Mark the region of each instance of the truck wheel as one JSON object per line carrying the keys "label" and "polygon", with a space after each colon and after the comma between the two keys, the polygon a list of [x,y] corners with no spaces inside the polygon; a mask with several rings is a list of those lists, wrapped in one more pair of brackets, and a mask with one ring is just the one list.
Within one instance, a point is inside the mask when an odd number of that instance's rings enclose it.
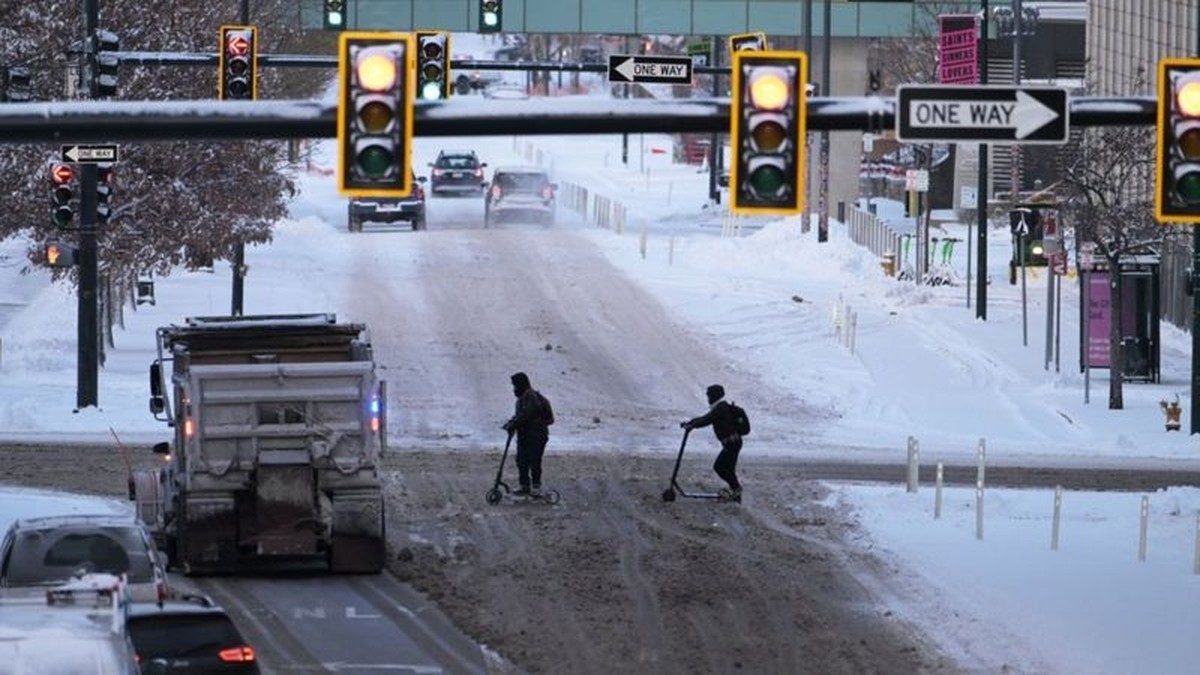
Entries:
{"label": "truck wheel", "polygon": [[360,232],[362,228],[362,221],[352,216],[349,219],[348,228],[350,232]]}
{"label": "truck wheel", "polygon": [[464,75],[457,78],[455,86],[455,92],[460,95],[466,95],[471,93],[471,86],[469,78]]}
{"label": "truck wheel", "polygon": [[424,214],[422,214],[413,220],[413,231],[422,231],[426,230],[426,220]]}

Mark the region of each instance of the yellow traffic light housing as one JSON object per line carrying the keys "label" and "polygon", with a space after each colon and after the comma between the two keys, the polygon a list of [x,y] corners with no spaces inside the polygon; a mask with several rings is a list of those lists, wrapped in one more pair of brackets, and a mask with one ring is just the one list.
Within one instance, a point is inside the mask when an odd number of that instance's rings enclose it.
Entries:
{"label": "yellow traffic light housing", "polygon": [[1164,59],[1159,62],[1158,82],[1156,186],[1155,191],[1155,218],[1164,223],[1200,223],[1200,59]]}
{"label": "yellow traffic light housing", "polygon": [[732,212],[746,214],[789,215],[802,212],[804,196],[807,75],[806,55],[802,52],[774,51],[734,51],[732,68],[733,88],[730,116],[731,147],[733,154],[729,186]]}
{"label": "yellow traffic light housing", "polygon": [[411,165],[413,89],[409,75],[414,46],[412,34],[393,32],[344,32],[339,35],[338,190],[346,196],[407,197],[411,191]]}
{"label": "yellow traffic light housing", "polygon": [[219,75],[218,98],[222,100],[257,100],[257,31],[256,26],[227,25],[219,28]]}

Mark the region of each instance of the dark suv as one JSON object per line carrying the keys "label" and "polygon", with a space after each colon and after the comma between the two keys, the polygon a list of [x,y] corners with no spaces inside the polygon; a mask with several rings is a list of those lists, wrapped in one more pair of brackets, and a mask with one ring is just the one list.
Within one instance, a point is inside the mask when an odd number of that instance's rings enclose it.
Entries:
{"label": "dark suv", "polygon": [[443,150],[439,154],[435,162],[431,163],[430,188],[433,195],[448,195],[479,196],[484,190],[484,176],[483,169],[488,164],[480,162],[474,151],[449,151]]}
{"label": "dark suv", "polygon": [[555,221],[555,192],[558,186],[550,181],[547,173],[538,167],[503,167],[495,169],[490,187],[485,196],[485,227],[505,221],[534,222],[550,225]]}
{"label": "dark suv", "polygon": [[409,197],[403,198],[373,197],[351,197],[348,208],[348,228],[350,232],[362,232],[365,222],[384,223],[393,223],[402,221],[410,223],[414,231],[426,229],[426,207],[425,191],[422,184],[427,180],[423,177],[419,178],[414,175],[412,181],[412,191]]}
{"label": "dark suv", "polygon": [[255,650],[243,638],[226,612],[204,595],[173,595],[164,601],[156,604],[134,604],[129,607],[126,618],[126,626],[143,673],[260,673]]}

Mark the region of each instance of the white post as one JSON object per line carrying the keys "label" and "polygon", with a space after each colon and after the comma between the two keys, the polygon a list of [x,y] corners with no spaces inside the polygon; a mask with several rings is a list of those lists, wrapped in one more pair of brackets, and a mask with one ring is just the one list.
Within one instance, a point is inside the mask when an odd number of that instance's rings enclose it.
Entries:
{"label": "white post", "polygon": [[857,311],[852,311],[850,315],[848,347],[851,354],[855,354],[856,343]]}
{"label": "white post", "polygon": [[1194,565],[1194,575],[1200,575],[1200,512],[1197,513],[1196,528],[1195,546]]}
{"label": "white post", "polygon": [[1055,487],[1054,500],[1054,505],[1052,525],[1051,550],[1056,552],[1059,546],[1059,542],[1061,515],[1063,488],[1060,484]]}
{"label": "white post", "polygon": [[977,482],[977,489],[976,496],[977,500],[976,511],[976,534],[977,540],[983,540],[984,530],[984,484],[981,482]]}
{"label": "white post", "polygon": [[944,474],[943,462],[938,462],[936,470],[935,508],[934,515],[935,520],[940,519],[942,509]]}
{"label": "white post", "polygon": [[914,493],[918,492],[919,442],[915,437],[909,436],[908,461],[907,492]]}
{"label": "white post", "polygon": [[673,259],[675,243],[675,238],[673,235],[669,238],[668,255],[668,265],[671,266],[673,265]]}
{"label": "white post", "polygon": [[981,484],[985,483],[986,440],[980,437],[977,452],[977,482]]}
{"label": "white post", "polygon": [[672,201],[673,185],[673,181],[668,183],[667,200],[667,206],[670,206]]}
{"label": "white post", "polygon": [[1141,501],[1140,514],[1140,529],[1138,558],[1139,562],[1144,562],[1146,557],[1147,539],[1149,508],[1149,500],[1148,496],[1143,496]]}
{"label": "white post", "polygon": [[645,261],[647,250],[647,226],[643,221],[639,239],[639,247],[641,256]]}

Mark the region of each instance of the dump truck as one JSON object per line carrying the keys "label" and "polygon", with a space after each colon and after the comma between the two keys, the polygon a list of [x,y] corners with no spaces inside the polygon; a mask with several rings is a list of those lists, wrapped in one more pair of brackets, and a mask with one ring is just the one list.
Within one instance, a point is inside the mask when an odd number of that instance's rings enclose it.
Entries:
{"label": "dump truck", "polygon": [[325,562],[333,573],[376,573],[384,566],[384,508],[379,466],[386,439],[386,383],[376,377],[369,335],[364,324],[338,322],[333,314],[196,317],[157,330],[157,357],[150,367],[150,412],[174,429],[173,443],[158,443],[153,449],[166,460],[158,470],[134,472],[129,482],[138,515],[148,526],[173,565],[188,574],[217,573],[289,566],[298,561]]}

